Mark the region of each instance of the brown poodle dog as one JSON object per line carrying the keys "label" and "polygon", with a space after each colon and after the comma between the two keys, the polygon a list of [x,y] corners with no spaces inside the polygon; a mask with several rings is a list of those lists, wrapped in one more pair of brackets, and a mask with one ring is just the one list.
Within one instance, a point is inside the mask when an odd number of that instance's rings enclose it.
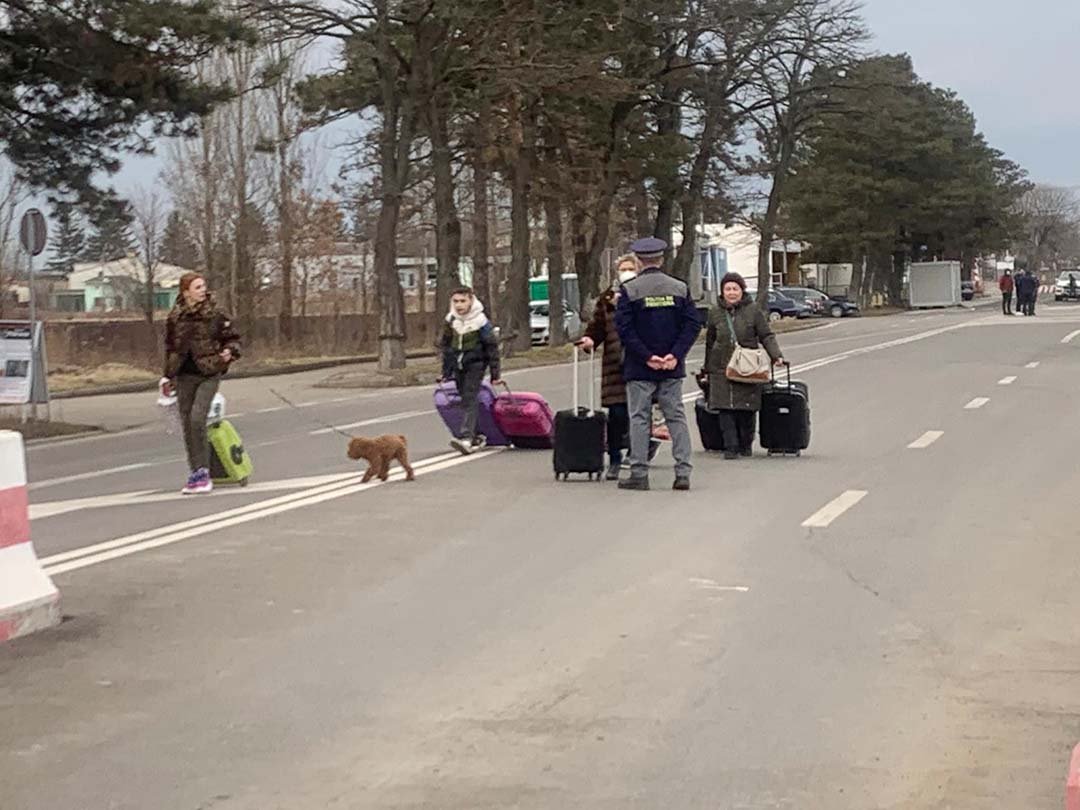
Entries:
{"label": "brown poodle dog", "polygon": [[361,482],[367,482],[377,475],[382,482],[387,480],[391,461],[397,460],[406,472],[406,482],[415,480],[414,472],[408,461],[407,442],[406,437],[399,435],[385,435],[374,438],[357,437],[350,440],[347,452],[349,458],[355,460],[365,459],[370,464]]}

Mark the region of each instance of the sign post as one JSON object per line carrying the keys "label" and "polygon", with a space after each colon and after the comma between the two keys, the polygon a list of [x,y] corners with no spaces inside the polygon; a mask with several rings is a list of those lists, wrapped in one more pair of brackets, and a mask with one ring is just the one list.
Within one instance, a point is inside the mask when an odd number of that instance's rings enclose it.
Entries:
{"label": "sign post", "polygon": [[27,269],[29,293],[29,331],[32,372],[29,376],[30,387],[27,402],[31,403],[32,417],[37,420],[37,403],[48,403],[47,380],[44,359],[44,340],[43,329],[39,328],[36,318],[36,288],[34,276],[34,258],[44,251],[47,241],[47,224],[44,216],[37,208],[30,208],[23,216],[20,222],[20,243],[27,256]]}

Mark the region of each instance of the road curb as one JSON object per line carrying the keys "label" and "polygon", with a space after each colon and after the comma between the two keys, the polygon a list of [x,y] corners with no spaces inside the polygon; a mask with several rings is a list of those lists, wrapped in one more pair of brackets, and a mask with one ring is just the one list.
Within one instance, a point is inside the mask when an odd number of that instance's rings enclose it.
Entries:
{"label": "road curb", "polygon": [[[228,374],[227,379],[245,379],[293,374],[351,365],[356,365],[377,363],[378,357],[367,355],[347,358],[340,358],[247,371],[239,369]],[[71,399],[108,395],[149,392],[157,390],[158,382],[154,381],[126,383],[106,386],[96,386],[51,393],[50,398],[54,400]],[[406,352],[406,359],[422,359],[435,356],[433,352],[428,350],[415,350]]]}

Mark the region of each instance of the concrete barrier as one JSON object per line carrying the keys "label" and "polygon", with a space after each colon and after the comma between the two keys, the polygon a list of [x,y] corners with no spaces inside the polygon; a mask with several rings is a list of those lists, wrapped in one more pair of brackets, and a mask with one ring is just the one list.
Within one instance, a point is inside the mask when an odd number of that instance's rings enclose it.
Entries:
{"label": "concrete barrier", "polygon": [[1066,810],[1080,810],[1080,745],[1077,745],[1072,754],[1067,777],[1065,805]]}
{"label": "concrete barrier", "polygon": [[21,434],[11,431],[0,431],[0,643],[39,630],[60,624],[60,593],[41,567],[30,539],[30,527],[24,446]]}

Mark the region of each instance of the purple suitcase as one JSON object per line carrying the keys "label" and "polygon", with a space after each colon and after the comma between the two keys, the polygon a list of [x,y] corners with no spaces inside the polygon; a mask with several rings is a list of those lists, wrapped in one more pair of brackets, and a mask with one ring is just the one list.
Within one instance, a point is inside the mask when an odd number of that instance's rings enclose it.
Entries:
{"label": "purple suitcase", "polygon": [[[485,437],[488,446],[507,446],[511,443],[496,423],[493,411],[496,395],[494,390],[486,380],[481,385],[478,399],[479,404],[477,432]],[[434,394],[434,405],[453,436],[458,437],[464,418],[463,412],[455,383],[450,381],[438,385]]]}
{"label": "purple suitcase", "polygon": [[517,393],[511,392],[508,387],[507,392],[499,395],[494,404],[494,416],[497,424],[501,430],[510,440],[515,447],[533,449],[549,449],[553,448],[554,430],[554,415],[548,403],[540,394],[528,392]]}

